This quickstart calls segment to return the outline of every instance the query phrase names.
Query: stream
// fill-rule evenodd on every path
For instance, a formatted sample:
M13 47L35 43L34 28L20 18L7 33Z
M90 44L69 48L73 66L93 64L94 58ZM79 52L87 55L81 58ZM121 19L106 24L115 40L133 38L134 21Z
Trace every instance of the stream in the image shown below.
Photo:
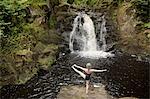
M71 65L75 63L81 66L85 66L86 62L91 62L94 68L101 69L105 68L109 71L101 73L96 73L92 76L92 80L90 80L94 83L101 83L105 85L105 89L109 95L111 95L115 97L135 97L143 99L148 99L149 97L149 68L150 64L149 62L141 61L137 60L137 58L126 55L118 52L115 57L98 59L93 59L85 58L72 54L65 55L57 60L57 61L49 71L40 70L37 75L36 75L31 79L29 81L22 85L11 85L3 86L1 90L1 99L57 99L57 95L59 92L62 86L77 85L81 85L85 84L84 79L82 78L71 69Z

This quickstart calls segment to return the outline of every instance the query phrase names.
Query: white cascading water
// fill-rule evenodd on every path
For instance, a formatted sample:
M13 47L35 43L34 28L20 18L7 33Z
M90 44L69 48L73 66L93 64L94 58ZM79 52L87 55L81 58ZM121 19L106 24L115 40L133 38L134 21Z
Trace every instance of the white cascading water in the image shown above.
M100 49L104 51L106 51L106 47L107 47L105 38L107 31L106 30L106 26L105 28L106 21L103 15L102 18L102 23L100 25L100 42L102 42L102 45Z
M91 19L87 14L83 14L79 13L77 17L74 20L73 29L71 33L70 34L70 38L69 47L71 51L71 52L76 53L78 53L81 57L94 58L106 58L110 56L112 56L114 55L108 52L105 52L107 46L106 45L105 34L106 36L106 29L105 25L106 21L104 18L104 15L102 18L102 22L99 28L101 29L100 32L100 42L102 42L102 46L98 46L97 43L95 32L93 21ZM82 22L82 20L83 18L84 22ZM77 47L79 48L76 48Z

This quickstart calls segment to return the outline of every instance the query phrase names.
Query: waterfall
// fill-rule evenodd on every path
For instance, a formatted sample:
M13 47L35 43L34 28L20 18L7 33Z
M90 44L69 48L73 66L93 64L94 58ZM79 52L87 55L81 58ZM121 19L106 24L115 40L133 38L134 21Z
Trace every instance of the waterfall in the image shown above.
M97 51L97 44L96 39L94 26L93 22L89 16L85 14L83 16L84 21L83 26L83 30L86 31L82 33L85 33L83 37L84 39L85 37L84 46L84 50L82 51Z
M70 47L71 52L76 53L77 53L81 56L91 58L98 58L102 57L105 58L109 56L112 56L112 54L108 52L104 52L106 51L106 46L107 48L105 37L107 32L106 30L106 26L105 28L106 21L103 15L101 18L102 22L100 23L98 23L98 27L100 30L100 32L98 33L100 37L96 37L94 25L92 19L86 14L79 13L74 20L73 27L73 29L70 34L69 49ZM97 39L95 38L99 38L99 41L103 44L99 45L97 43Z
M72 52L75 51L73 49L73 45L75 38L75 36L77 40L76 33L77 35L77 30L76 30L78 26L79 23L81 26L81 22L79 22L78 21L79 18L79 21L81 21L81 16L78 15L74 20L73 29L71 33L70 32L70 36L69 47Z
M106 51L106 47L107 47L105 38L107 31L105 26L106 22L105 18L104 17L103 15L102 18L102 22L100 28L100 42L102 42L102 45L101 50Z

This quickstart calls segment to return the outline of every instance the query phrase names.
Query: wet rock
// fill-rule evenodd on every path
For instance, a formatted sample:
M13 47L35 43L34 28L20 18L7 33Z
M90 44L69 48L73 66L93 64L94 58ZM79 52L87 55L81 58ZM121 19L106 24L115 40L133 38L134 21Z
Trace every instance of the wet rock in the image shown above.
M42 76L45 77L44 74L45 76L48 72L49 74L48 70L47 70L42 69L38 70L38 76Z
M40 36L40 41L45 44L58 44L62 41L62 37L58 34L56 30L50 30L45 33L41 33Z

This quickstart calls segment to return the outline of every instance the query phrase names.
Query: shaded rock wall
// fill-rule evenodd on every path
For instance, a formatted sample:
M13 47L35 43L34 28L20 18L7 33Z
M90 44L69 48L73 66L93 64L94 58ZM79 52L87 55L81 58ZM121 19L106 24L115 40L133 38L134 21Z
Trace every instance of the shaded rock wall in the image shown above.
M118 30L118 38L119 36L118 44L118 48L125 52L132 54L145 55L147 56L150 55L150 37L149 39L148 35L150 32L150 30L147 28L142 28L137 25L140 23L140 22L137 17L136 14L137 10L134 7L132 2L130 1L124 1L124 2L120 4L116 11L116 18L119 32Z

